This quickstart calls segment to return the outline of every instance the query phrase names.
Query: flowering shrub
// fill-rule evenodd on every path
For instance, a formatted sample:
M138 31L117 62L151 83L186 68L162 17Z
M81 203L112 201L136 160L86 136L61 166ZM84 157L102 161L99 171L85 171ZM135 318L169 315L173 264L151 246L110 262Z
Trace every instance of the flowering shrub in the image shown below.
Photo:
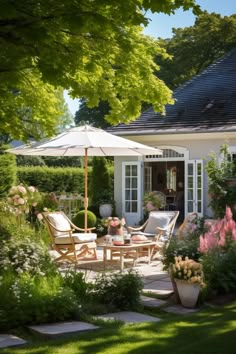
M236 291L236 276L235 278L236 270L236 224L232 217L232 213L230 208L226 206L226 212L224 218L219 220L209 228L208 232L201 236L199 250L202 254L202 262L204 274L208 286L207 295L211 296L216 294L234 292Z
M235 164L233 160L229 159L229 150L227 145L222 145L220 149L220 153L221 157L220 162L216 153L212 153L209 155L210 159L206 162L206 171L208 175L208 186L209 196L210 200L209 205L212 209L214 213L216 218L222 218L224 215L226 206L228 205L232 208L235 203L235 198L236 192L235 188L229 187L227 181L228 178L232 178L236 175L235 170ZM236 212L232 211L235 213L234 217L236 221Z
M49 255L47 250L37 243L26 237L24 240L3 241L0 248L0 275L7 271L11 271L18 275L22 273L26 272L32 275L35 274L39 274L44 275L49 272L55 271L55 266L52 262Z
M162 197L158 195L156 191L153 191L144 195L143 206L145 211L148 212L152 211L153 210L159 210L160 208L165 206L165 202L164 198L160 198Z
M233 219L233 216L230 208L226 206L226 212L224 218L211 225L209 229L205 234L200 236L200 244L199 248L200 252L205 253L214 248L219 247L223 250L228 248L232 242L236 242L236 223Z
M78 309L78 302L76 294L70 288L63 285L63 277L59 274L46 276L38 275L32 276L27 273L23 273L19 277L15 277L11 272L7 272L0 278L0 314L0 330L5 331L11 328L28 324L36 324L48 322L61 321L73 318L73 316Z
M177 256L179 257L175 257L175 263L170 265L170 271L173 278L175 279L187 281L189 283L197 283L201 285L205 285L203 283L203 278L202 265L199 263L187 257L186 256L184 261L181 256Z
M8 204L12 207L12 212L13 210L16 214L20 214L24 213L26 214L30 213L32 207L36 207L37 204L40 199L40 194L37 189L33 186L29 186L21 184L20 185L14 186L11 188L7 199Z

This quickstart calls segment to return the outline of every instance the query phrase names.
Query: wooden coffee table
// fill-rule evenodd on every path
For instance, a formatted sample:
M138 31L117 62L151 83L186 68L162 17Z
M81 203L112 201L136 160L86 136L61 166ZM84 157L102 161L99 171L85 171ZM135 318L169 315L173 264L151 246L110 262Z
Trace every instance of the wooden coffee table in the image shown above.
M107 256L108 254L108 250L111 251L115 251L116 255L120 256L119 257L120 263L120 268L121 272L123 271L124 267L124 257L127 253L132 252L132 258L134 258L134 262L137 262L140 257L142 254L142 249L146 248L145 249L145 253L147 253L148 263L150 264L154 249L156 245L156 242L150 242L146 243L133 243L129 245L122 245L118 246L107 244L103 244L103 255L104 269L106 269L107 262L108 258Z

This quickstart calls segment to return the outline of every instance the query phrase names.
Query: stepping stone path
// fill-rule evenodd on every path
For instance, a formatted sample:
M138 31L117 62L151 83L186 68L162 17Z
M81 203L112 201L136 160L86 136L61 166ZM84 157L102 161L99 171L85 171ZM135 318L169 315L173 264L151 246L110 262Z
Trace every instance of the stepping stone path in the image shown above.
M159 307L167 304L168 303L164 300L159 299L145 296L142 295L141 297L141 301L144 306L149 307Z
M186 308L180 305L172 305L174 306L170 306L163 308L163 312L164 311L168 313L171 313L180 315L184 315L194 313L200 311L200 309L198 308Z
M172 284L170 281L161 280L157 281L154 281L150 283L144 285L143 293L152 293L159 296L163 298L167 298L173 294L173 289Z
M55 323L49 324L33 326L30 326L29 329L36 333L46 337L55 337L63 335L73 334L85 331L89 331L94 330L99 328L99 327L89 323L77 321L73 321L69 322Z
M158 322L162 319L159 318L150 316L135 312L123 311L124 312L111 313L95 317L96 319L111 320L118 320L127 323L131 324L134 323L153 322Z
M0 334L0 349L7 348L5 347L17 346L22 345L27 343L26 341L22 339L12 335L6 334Z

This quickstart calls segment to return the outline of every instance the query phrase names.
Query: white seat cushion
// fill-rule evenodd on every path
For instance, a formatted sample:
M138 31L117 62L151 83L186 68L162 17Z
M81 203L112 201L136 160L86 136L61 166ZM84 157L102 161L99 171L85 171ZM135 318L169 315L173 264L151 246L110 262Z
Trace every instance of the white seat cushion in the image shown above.
M162 215L158 214L153 214L149 216L149 219L147 224L144 230L144 232L151 233L155 233L157 228L158 227L162 228L166 228L169 224L172 217L166 214Z
M52 213L47 215L48 219L53 226L58 230L60 230L61 231L57 231L51 227L53 233L55 237L62 235L65 235L65 231L67 231L71 230L71 227L69 221L65 218L63 214L57 213Z
M73 233L72 236L75 243L79 243L90 242L95 241L97 238L97 234L95 233ZM59 236L55 237L55 244L71 244L71 242L70 238L68 234L62 234Z

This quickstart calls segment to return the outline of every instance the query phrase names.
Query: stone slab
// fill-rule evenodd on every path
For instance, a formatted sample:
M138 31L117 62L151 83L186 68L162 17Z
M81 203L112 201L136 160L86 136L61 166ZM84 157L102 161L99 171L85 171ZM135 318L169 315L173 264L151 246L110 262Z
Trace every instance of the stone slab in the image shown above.
M7 334L0 334L0 348L7 348L7 347L23 345L27 343L28 342L20 338L13 335Z
M170 306L163 308L163 311L170 313L181 315L184 315L194 313L199 311L201 309L197 308L186 308L180 305L172 305L174 306Z
M98 319L109 320L118 320L127 323L131 324L134 323L153 322L158 322L162 319L159 318L146 315L140 313L127 311L122 311L124 312L110 313L103 315L94 317Z
M144 306L149 307L160 307L167 304L167 302L163 300L155 298L144 296L142 294L141 299L141 301Z
M99 328L99 327L92 324L86 322L76 321L72 321L70 322L66 322L47 324L42 325L30 326L29 329L38 334L48 337L54 337L58 336L65 335L73 334L81 332L94 330Z
M146 293L152 293L163 298L167 298L173 294L173 287L171 282L170 281L166 281L160 280L161 281L156 281L151 283L145 284L144 287L143 292Z

